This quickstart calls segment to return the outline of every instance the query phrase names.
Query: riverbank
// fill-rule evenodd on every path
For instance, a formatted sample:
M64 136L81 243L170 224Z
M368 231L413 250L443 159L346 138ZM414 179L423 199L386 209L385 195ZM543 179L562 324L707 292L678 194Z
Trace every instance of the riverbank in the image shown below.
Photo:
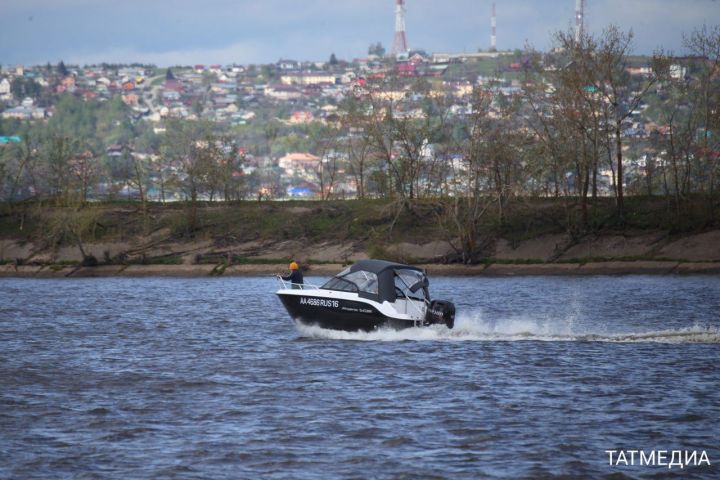
M650 274L648 275L661 275L720 274L720 262L629 261L610 261L606 262L541 264L512 264L452 265L422 264L417 266L426 269L431 277L448 276L485 276L489 277L566 275L570 276ZM19 265L0 265L0 277L49 278L133 277L185 277L232 276L259 276L274 275L287 270L287 264L256 264L254 265L230 265L221 269L214 265L104 265L93 267L85 267L62 265L39 266ZM345 267L341 264L306 265L306 276L317 276L326 277L336 274Z
M586 227L577 228L576 207L568 206L566 200L541 198L515 200L506 205L502 218L488 212L476 226L474 266L462 265L458 226L440 215L448 209L440 201L418 200L405 204L387 200L372 200L281 202L244 202L190 205L181 203L171 204L101 203L72 208L37 203L7 206L0 210L0 276L164 276L265 275L284 270L291 259L310 267L310 274L328 275L357 260L375 258L427 266L432 275L565 275L648 273L715 273L720 262L720 226L701 215L703 204L697 201L680 220L669 213L665 199L633 197L628 202L627 219L618 224L611 199L599 198Z

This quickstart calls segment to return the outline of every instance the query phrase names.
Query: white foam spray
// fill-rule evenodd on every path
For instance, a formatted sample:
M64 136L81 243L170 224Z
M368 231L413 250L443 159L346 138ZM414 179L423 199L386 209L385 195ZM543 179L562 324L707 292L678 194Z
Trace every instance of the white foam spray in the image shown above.
M595 330L577 327L575 314L570 314L564 319L536 319L524 317L491 320L485 319L480 311L460 313L452 330L440 325L399 330L387 328L369 332L349 332L325 329L315 326L295 324L301 336L307 338L358 341L383 341L387 342L410 341L571 341L634 343L720 343L720 331L719 327L696 325L682 328L652 331L624 332L613 332L602 326Z

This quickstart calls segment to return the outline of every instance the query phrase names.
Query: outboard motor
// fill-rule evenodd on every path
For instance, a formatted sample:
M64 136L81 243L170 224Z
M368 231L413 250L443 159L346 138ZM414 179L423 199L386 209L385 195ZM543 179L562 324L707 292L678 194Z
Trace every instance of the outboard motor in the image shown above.
M455 314L455 307L452 302L443 300L432 300L426 314L426 324L444 324L450 329L454 328Z

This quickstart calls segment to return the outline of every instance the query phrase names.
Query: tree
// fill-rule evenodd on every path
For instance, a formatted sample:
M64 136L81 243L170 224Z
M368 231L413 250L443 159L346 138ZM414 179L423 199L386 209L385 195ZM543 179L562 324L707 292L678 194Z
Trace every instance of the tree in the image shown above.
M367 191L366 184L368 172L371 168L371 147L368 141L362 136L356 137L348 136L345 140L345 148L348 154L349 172L354 179L357 186L357 193L359 198L365 198Z
M58 75L62 77L66 77L69 73L69 72L65 65L63 61L61 60L58 64L57 68L58 74Z
M241 173L241 165L245 155L241 155L236 141L228 135L223 135L218 138L218 142L222 155L218 171L224 199L225 201L240 200L245 197L245 180Z
M552 77L555 90L551 98L555 114L554 127L559 130L563 145L568 149L568 163L566 167L573 170L574 191L580 198L582 217L581 224L583 228L588 228L588 196L591 190L593 199L597 198L597 177L602 155L603 140L607 138L606 119L609 115L606 101L595 86L594 71L588 65L594 60L598 47L594 38L582 34L578 40L569 33L561 32L556 35L559 47L566 53L562 61L568 61L563 68L558 69ZM568 215L569 227L573 227L570 214Z
M50 196L55 199L56 205L68 206L72 200L71 175L70 162L75 150L77 141L68 137L54 135L44 144L43 159Z
M673 81L669 78L665 78L663 82L664 86L662 95L658 100L660 105L658 118L662 125L667 125L668 129L666 136L655 132L650 138L651 145L657 152L664 152L660 159L663 163L662 174L665 195L672 195L675 206L674 212L676 219L681 223L683 219L682 210L684 199L692 189L693 173L693 151L701 114L697 104L698 98L687 80ZM653 163L653 159L647 158L647 163Z
M534 65L538 70L531 82L526 80L525 96L531 111L529 125L541 143L541 150L547 156L547 163L551 167L556 196L562 192L566 195L572 191L580 197L583 227L588 225L588 195L597 196L598 171L605 158L612 171L617 205L617 217L622 222L624 218L624 189L623 152L625 123L657 81L661 71L667 63L667 58L662 54L653 55L652 73L639 84L634 86L627 70L632 44L632 32L625 33L610 25L598 38L585 34L577 41L573 32L558 32L555 36L555 45L560 53L549 59L555 63L555 73L546 73L541 65ZM568 210L568 227L572 226L571 217ZM537 63L531 57L531 64Z
M696 79L691 86L696 101L694 105L696 113L699 117L698 124L700 136L698 155L702 160L701 168L705 171L703 187L707 195L711 222L715 217L714 200L717 180L720 175L720 156L716 153L720 148L720 92L720 25L709 28L705 25L684 38L685 47L700 59L696 72Z
M27 197L37 190L34 177L38 160L38 138L36 134L32 134L28 131L23 134L19 143L14 143L10 146L0 150L0 191L2 198L12 203L18 198L22 199Z
M383 46L381 42L376 42L378 43L371 44L368 49L368 54L371 55L375 55L379 57L384 57L386 50Z
M612 123L615 147L615 155L617 178L617 214L620 221L624 221L624 196L623 185L624 181L623 160L623 123L639 105L645 95L658 80L658 72L668 61L661 55L654 55L652 72L637 90L631 89L627 69L633 43L633 32L624 33L616 26L612 25L603 31L593 48L579 65L582 77L592 82L589 86L597 90L607 105L607 120ZM573 42L570 38L574 35L570 32L562 32L557 35L561 45L567 45Z
M404 200L411 200L420 195L427 180L424 174L435 159L432 155L428 155L430 145L441 142L449 137L448 111L444 95L427 95L414 98L398 98L394 92L399 88L396 78L384 87L388 90L378 89L372 94L358 99L352 119L355 123L352 127L364 132L370 146L370 154L381 162L386 173L385 178L392 179L394 191Z
M466 125L466 137L461 139L462 151L462 162L453 173L452 197L437 212L441 229L446 233L449 244L455 251L460 262L464 264L476 263L483 255L486 245L480 235L480 226L491 203L491 198L487 196L489 165L486 155L489 151L487 140L491 137L489 128L493 124L488 115L491 99L475 91L472 102L473 112Z
M140 199L143 205L143 211L146 211L146 202L147 200L146 187L148 180L148 172L149 168L147 160L131 154L130 158L132 163L132 174L130 178L129 184L137 188Z
M88 148L84 149L80 149L70 157L69 167L73 177L71 182L77 186L73 189L79 191L80 199L83 204L88 201L91 188L95 185L98 173L98 163L94 153Z
M188 233L192 235L197 227L197 205L201 194L213 192L213 186L210 182L211 176L211 170L217 160L216 143L212 131L212 124L206 120L190 121L173 119L167 123L167 130L162 140L161 149L161 158L166 166L178 172L177 182L189 201L188 220Z
M86 251L85 246L86 241L95 237L101 210L90 204L71 203L65 206L46 211L40 211L40 223L43 231L42 235L44 240L49 246L56 247L64 243L74 244L82 255L82 266L97 266L97 259Z
M316 171L316 175L320 185L321 200L328 200L333 192L334 186L337 180L338 166L338 133L335 128L328 126L318 126L310 130L310 139L312 146L311 150L320 158Z
M42 90L41 86L32 78L16 77L11 81L11 92L15 98L20 99L27 97L35 99L39 97Z

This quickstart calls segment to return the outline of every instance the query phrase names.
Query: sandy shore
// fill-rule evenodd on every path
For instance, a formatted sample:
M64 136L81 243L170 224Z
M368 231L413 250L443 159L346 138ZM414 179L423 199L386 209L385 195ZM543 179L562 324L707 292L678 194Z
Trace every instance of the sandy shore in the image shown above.
M428 264L419 266L427 269L429 276L484 276L491 277L545 275L619 275L644 274L720 274L720 262L627 261L610 261L608 262L586 263L526 264L528 265L504 264L478 265L473 266ZM77 278L100 277L204 277L217 275L216 265L131 265L127 266L109 265L93 267L55 266L25 266L1 265L0 270L0 277L60 278L69 277ZM231 265L222 272L221 276L260 276L277 274L286 270L286 264L259 264L255 265ZM309 266L306 276L330 276L342 270L343 264L319 264Z

